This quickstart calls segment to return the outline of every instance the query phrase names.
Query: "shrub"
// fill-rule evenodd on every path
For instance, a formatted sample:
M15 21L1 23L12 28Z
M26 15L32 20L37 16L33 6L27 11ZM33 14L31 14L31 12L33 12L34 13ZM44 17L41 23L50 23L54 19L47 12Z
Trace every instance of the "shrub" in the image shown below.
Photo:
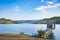
M24 35L24 32L19 33L22 35Z
M45 31L43 30L38 30L38 35L39 37L43 37L45 33Z

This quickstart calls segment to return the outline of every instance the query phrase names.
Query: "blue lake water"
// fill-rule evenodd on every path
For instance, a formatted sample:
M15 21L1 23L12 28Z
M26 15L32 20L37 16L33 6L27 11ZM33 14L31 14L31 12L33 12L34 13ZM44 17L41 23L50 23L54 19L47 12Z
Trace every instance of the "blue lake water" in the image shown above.
M24 34L32 35L37 34L37 31L41 29L44 30L48 27L47 26L46 24L0 24L0 33L9 33L18 34L22 32L26 33ZM59 36L60 32L60 24L56 24L56 29L52 32L54 32L54 37L53 35L52 39L49 40L60 40L60 34Z
M45 25L41 24L0 24L0 33L9 33L20 34L18 33L24 32L26 34L32 35L37 33L37 30L43 29L44 31L46 28L46 23Z

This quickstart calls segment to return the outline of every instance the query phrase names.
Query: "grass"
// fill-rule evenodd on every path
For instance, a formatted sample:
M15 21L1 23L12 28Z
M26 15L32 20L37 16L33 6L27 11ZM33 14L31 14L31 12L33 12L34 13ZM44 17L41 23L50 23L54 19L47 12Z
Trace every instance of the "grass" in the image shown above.
M10 39L13 40L14 39L14 40L22 39L23 40L25 39L25 40L33 40L34 39L34 40L45 40L44 38L31 37L32 36L26 35L26 34L9 34L8 32L7 34L0 34L0 39L2 39L2 40L5 38L5 40L9 39L10 40ZM47 40L47 39L46 40Z
M0 34L0 37L30 37L24 34Z

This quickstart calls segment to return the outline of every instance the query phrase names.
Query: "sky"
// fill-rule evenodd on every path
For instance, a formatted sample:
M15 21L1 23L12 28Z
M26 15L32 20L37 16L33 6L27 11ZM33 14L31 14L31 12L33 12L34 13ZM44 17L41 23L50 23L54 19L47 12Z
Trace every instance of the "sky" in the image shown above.
M56 16L60 16L60 0L0 0L0 18L5 18L15 20L36 20L40 19L53 17Z

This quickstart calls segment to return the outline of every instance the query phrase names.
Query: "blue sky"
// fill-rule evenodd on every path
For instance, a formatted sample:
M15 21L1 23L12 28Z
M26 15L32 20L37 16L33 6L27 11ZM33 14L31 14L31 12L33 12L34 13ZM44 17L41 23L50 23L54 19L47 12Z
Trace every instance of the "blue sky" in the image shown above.
M36 20L40 19L53 17L56 16L60 16L60 0L0 0L0 18L5 18L15 20Z

